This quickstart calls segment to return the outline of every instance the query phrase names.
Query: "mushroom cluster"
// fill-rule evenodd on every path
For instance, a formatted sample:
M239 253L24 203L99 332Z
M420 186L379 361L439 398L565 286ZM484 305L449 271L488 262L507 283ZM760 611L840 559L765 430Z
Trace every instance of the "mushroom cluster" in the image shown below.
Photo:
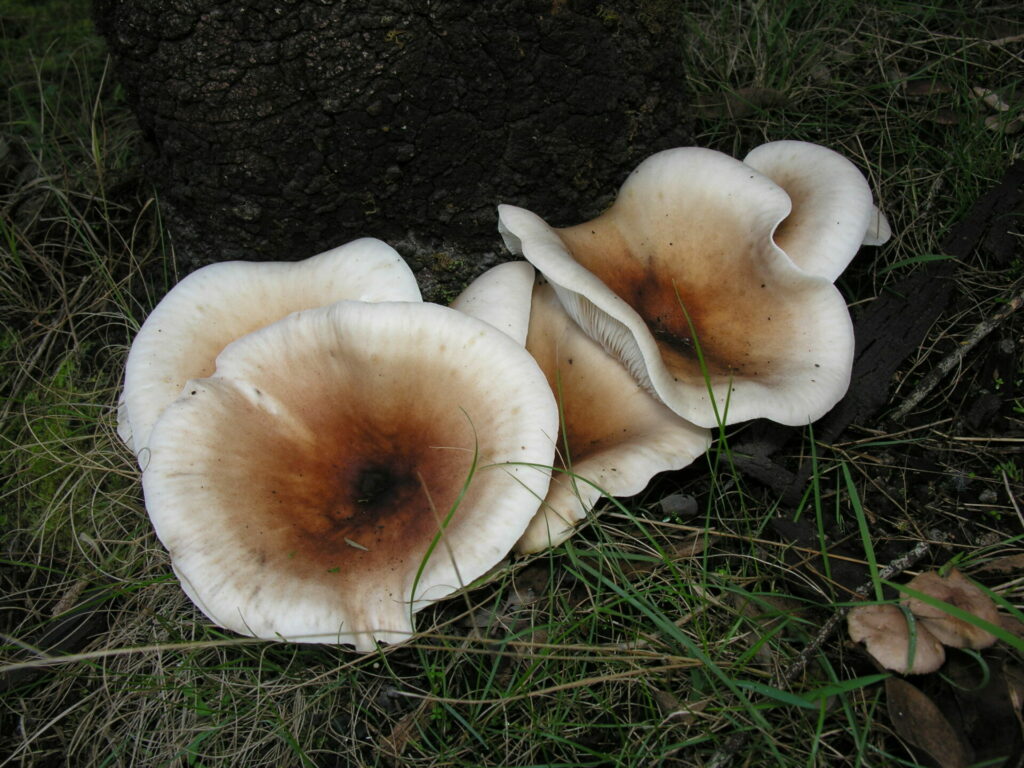
M799 142L778 142L757 148L742 162L710 150L687 148L658 153L634 170L609 210L591 222L558 230L520 207L499 206L499 231L509 249L527 260L500 265L481 276L449 307L423 303L413 275L397 253L381 241L365 238L298 263L221 263L196 271L173 288L143 324L128 355L117 431L140 461L148 513L187 595L213 622L246 635L299 641L348 643L363 651L413 634L412 613L481 577L511 551L536 552L567 539L603 496L635 495L660 471L683 468L709 449L712 427L758 417L799 425L820 417L843 395L849 380L854 342L849 313L833 282L863 243L880 244L890 231L858 169L831 150Z
M534 269L526 262L510 262L493 268L476 280L453 303L453 307L493 324L526 348L542 369L559 404L560 430L551 488L538 513L515 548L521 553L533 553L565 541L602 496L629 496L641 492L656 473L685 467L708 449L711 441L710 431L685 421L636 383L625 368L583 332L562 307L551 284L536 277Z
M826 413L846 393L852 369L854 340L851 317L834 281L863 244L881 245L891 235L887 220L874 205L868 183L855 165L831 150L805 142L783 141L758 146L742 162L716 151L693 147L668 150L646 159L626 180L612 206L594 221L557 229L529 210L500 204L498 229L510 251L523 256L541 274L534 283L526 270L506 264L482 275L453 305L491 323L525 344L543 368L558 398L563 424L552 488L536 519L516 548L531 553L565 540L602 495L629 495L642 489L657 472L684 467L708 449L711 428L760 417L795 426L810 423Z
M848 630L852 641L864 644L868 653L881 667L904 674L924 674L937 671L946 660L944 646L979 650L995 644L996 638L982 624L1000 625L1000 616L993 600L955 568L946 573L924 572L913 578L906 586L907 590L924 595L926 599L915 596L905 596L898 604L874 604L853 607L847 617ZM940 607L937 603L947 603L963 614L980 621L968 620Z

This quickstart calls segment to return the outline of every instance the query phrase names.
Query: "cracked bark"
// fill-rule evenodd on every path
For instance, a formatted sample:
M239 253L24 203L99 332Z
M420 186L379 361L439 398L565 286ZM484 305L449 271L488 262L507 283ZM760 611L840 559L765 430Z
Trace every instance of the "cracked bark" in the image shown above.
M635 3L535 0L415 2L411 0L151 0L94 0L94 15L152 152L146 168L157 190L179 261L186 268L230 258L298 259L364 234L383 238L395 245L418 273L428 298L442 298L501 257L494 205L505 201L531 208L558 225L587 220L609 203L626 175L645 155L691 141L681 62L681 16L676 3L648 0Z

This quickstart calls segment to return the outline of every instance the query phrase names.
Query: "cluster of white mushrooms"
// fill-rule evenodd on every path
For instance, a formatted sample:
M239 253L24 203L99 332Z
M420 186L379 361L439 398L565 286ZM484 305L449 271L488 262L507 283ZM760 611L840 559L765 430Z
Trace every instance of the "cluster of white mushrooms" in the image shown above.
M128 355L118 432L138 457L148 513L188 596L216 624L253 637L350 644L363 651L413 635L412 613L485 575L512 550L533 553L566 540L602 497L639 493L656 472L684 467L708 449L713 426L764 416L786 424L805 424L825 414L847 389L853 354L852 321L834 281L863 243L881 244L890 233L862 174L842 156L817 145L787 141L762 145L741 162L717 152L689 147L657 153L633 171L610 210L586 224L558 230L524 209L499 206L499 229L508 248L528 261L503 264L480 276L449 308L423 302L413 275L393 248L364 238L298 263L225 262L196 271L173 288L143 324Z

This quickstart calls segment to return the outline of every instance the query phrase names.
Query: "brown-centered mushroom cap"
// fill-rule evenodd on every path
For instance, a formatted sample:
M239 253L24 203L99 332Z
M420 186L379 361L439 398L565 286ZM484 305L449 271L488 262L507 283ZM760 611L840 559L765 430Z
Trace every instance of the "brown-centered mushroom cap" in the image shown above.
M994 625L999 625L999 614L994 602L959 571L953 567L945 577L936 572L920 573L905 586L909 588L950 604ZM992 645L996 639L994 635L974 624L954 616L940 608L913 597L907 596L901 600L928 630L943 643L952 647L981 649Z
M792 211L777 226L773 235L775 242L801 269L834 280L841 274L863 244L880 245L892 235L889 225L883 214L873 205L871 189L862 173L846 158L830 149L816 144L798 141L776 141L757 146L743 161L783 188L792 201Z
M150 442L151 458L142 475L147 509L187 594L215 623L247 635L296 641L354 643L359 650L372 649L374 640L397 643L413 633L410 613L474 580L498 563L522 534L548 489L558 411L542 372L522 346L483 322L433 304L344 302L295 314L232 343L219 355L214 376L191 381L157 421Z
M144 322L134 340L126 362L125 379L118 415L118 433L137 456L148 444L150 430L163 409L180 395L186 380L208 376L213 372L216 357L227 344L292 312L328 304L345 299L368 301L421 301L414 275L398 254L384 242L365 237L298 262L224 262L203 267L187 276L171 289Z
M537 552L567 540L603 495L628 496L642 491L656 473L685 467L709 448L710 432L681 419L636 383L622 365L582 332L562 308L551 285L542 280L534 284L534 270L524 261L496 266L480 277L454 302L452 306L486 320L517 339L524 339L526 347L539 364L559 402L564 429L560 434L551 487L538 513L515 548L522 553Z
M787 424L806 424L827 412L847 390L853 358L853 327L843 298L828 279L800 269L772 239L773 230L790 212L789 198L779 186L744 163L717 152L695 148L662 151L643 162L625 182L613 206L594 221L555 230L529 211L509 206L499 206L499 229L511 251L524 254L552 284L572 318L676 413L702 427L763 417ZM702 349L715 402L712 406L694 338Z
M915 622L914 644L906 616L898 606L887 604L856 606L847 615L848 630L852 641L864 643L869 654L884 668L904 674L924 674L936 671L945 662L945 654L942 644L919 622Z

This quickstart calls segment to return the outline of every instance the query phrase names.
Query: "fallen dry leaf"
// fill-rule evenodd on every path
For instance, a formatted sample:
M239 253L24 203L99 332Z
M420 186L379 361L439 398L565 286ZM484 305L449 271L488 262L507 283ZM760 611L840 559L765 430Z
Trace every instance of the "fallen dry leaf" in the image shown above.
M1008 111L1010 107L1009 103L997 92L984 87L974 86L971 91L988 106L994 110L1000 112Z
M1011 575L1017 573L1024 572L1024 554L1014 554L993 559L978 566L975 570L980 573L1000 574Z
M940 108L927 113L925 117L931 122L942 125L957 125L960 121L960 116L953 110L945 108Z
M985 124L986 128L999 132L1005 135L1013 135L1021 131L1024 126L1024 118L1020 117L1009 119L1005 114L991 115L985 119Z
M887 707L890 721L897 734L906 742L924 751L942 768L965 768L972 762L968 748L933 701L913 685L899 678L891 677L885 681Z
M1002 628L1020 638L1024 639L1024 623L1014 616L1001 612L997 615L999 619L998 623Z
M652 696L660 711L664 715L670 715L680 708L680 703L677 697L669 692L659 689L652 689Z
M944 81L937 79L921 79L909 81L905 83L905 94L909 97L926 97L936 95L948 94L953 92L953 87Z
M953 653L944 671L948 684L932 694L956 731L961 733L974 750L973 758L980 764L993 765L1008 765L1007 758L1020 754L1024 743L1004 664L994 659L981 663L975 658L962 653Z

